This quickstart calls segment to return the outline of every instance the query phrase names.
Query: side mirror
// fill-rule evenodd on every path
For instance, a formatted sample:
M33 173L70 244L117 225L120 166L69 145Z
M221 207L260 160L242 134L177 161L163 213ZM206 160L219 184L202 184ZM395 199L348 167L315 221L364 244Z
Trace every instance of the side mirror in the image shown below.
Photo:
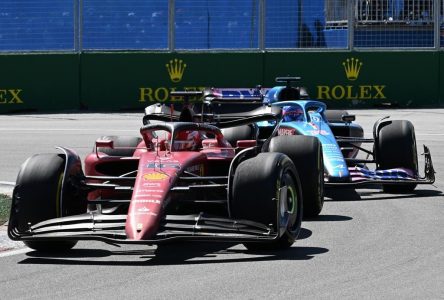
M236 144L237 148L248 148L257 146L257 141L255 140L238 140Z
M95 143L96 148L100 147L103 148L107 148L114 149L114 141L112 140L103 140L97 139Z
M347 122L345 123L350 123L356 120L356 116L354 115L342 115L342 118L341 116L342 121Z
M95 141L95 153L97 157L98 158L99 158L98 149L99 147L102 148L114 149L114 141L112 140L103 140L99 139Z

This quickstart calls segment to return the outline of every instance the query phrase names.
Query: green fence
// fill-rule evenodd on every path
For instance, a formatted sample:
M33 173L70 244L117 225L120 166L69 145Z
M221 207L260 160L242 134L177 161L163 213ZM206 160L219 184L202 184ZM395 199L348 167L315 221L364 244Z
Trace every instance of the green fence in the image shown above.
M302 77L301 85L306 86L311 97L325 101L329 107L342 108L367 108L384 106L401 107L436 107L444 105L444 83L441 74L444 66L441 60L442 52L285 52L243 53L138 53L31 54L0 55L0 113L7 113L19 111L32 111L48 112L84 109L92 111L141 110L149 104L171 100L169 93L173 90L194 90L209 86L229 88L242 87L254 87L259 84L265 87L275 86L274 77L290 75Z

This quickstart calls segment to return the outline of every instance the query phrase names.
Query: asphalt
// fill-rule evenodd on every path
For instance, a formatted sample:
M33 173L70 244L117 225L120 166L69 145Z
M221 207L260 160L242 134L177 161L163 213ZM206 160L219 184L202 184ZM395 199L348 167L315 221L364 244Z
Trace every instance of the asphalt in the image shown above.
M411 120L415 126L419 154L423 143L430 147L437 178L434 185L421 186L412 194L385 194L379 189L339 190L328 192L323 211L319 217L304 221L300 239L287 251L259 253L248 252L242 245L222 244L183 243L164 246L127 246L117 247L98 242L81 242L70 252L62 254L43 254L24 248L0 252L0 299L119 299L123 298L178 299L267 299L271 298L334 299L443 299L444 291L444 213L444 177L444 109L398 110L369 110L349 111L357 114L357 121L366 129L366 136L370 136L373 123L380 117L391 115L395 118ZM0 116L2 146L0 150L0 181L14 181L21 163L30 155L41 152L54 151L53 146L58 144L68 146L79 152L81 158L90 151L95 138L104 134L137 135L141 124L141 114L94 114L42 115ZM424 157L419 156L420 166Z

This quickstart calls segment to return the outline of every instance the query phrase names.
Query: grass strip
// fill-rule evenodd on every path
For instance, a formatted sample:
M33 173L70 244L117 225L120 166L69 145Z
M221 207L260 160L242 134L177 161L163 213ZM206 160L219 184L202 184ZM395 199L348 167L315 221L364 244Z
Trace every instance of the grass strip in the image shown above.
M8 220L10 212L11 202L11 197L7 195L4 194L0 194L0 225L4 223Z

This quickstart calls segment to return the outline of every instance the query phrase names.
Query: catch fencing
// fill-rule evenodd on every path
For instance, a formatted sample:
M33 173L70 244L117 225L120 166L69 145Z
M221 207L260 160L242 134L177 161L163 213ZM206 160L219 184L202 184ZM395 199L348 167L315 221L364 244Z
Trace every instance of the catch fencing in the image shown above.
M443 23L444 0L234 0L111 0L104 1L85 0L4 0L0 14L0 52L60 51L68 52L133 50L162 52L183 51L264 51L283 50L316 51L374 49L439 50L444 46Z

